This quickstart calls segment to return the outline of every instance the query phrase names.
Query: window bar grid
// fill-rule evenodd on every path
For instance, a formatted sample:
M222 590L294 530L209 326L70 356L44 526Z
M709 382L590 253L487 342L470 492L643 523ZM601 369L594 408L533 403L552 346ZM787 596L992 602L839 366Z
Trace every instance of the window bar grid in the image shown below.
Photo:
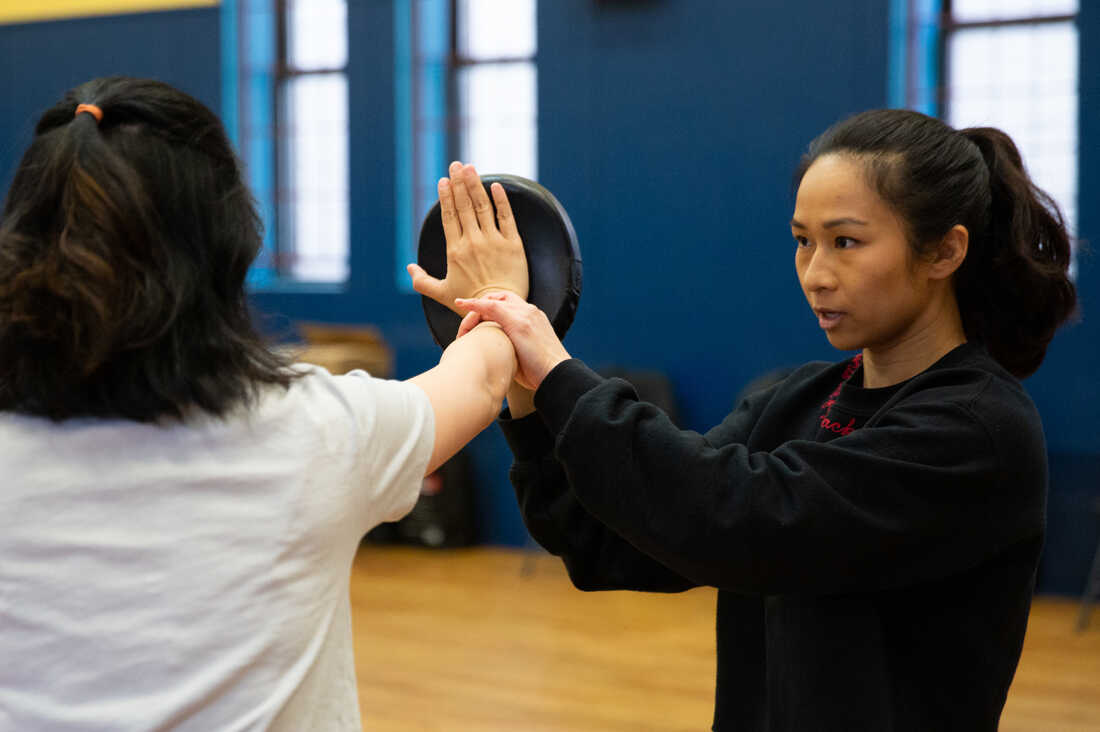
M467 26L476 22L472 17L471 0L449 0L451 14L450 19L449 98L455 102L451 107L448 124L448 149L459 152L460 157L475 154L470 148L473 138L470 133L477 125L471 116L466 95L470 90L471 80L478 69L485 69L524 65L534 68L537 50L527 54L507 53L464 53L463 33L468 34ZM525 175L536 176L537 150L532 150L531 170L522 171ZM483 173L501 172L485 169ZM537 121L533 119L532 124L537 126Z
M301 241L302 212L298 207L310 204L303 196L316 196L317 192L298 190L303 181L294 171L299 171L301 147L307 143L303 134L318 134L300 119L295 109L296 101L303 92L303 84L312 79L346 75L346 57L342 66L317 65L302 69L291 56L291 25L294 3L303 0L273 0L277 22L274 73L273 113L277 121L278 135L274 143L277 162L274 168L274 190L277 203L276 214L272 219L275 265L279 275L290 279L309 281L340 281L346 279L349 254L345 228L343 245L335 247L323 234L318 234L316 241ZM347 218L346 183L343 190L344 206L335 214ZM346 125L346 118L338 120ZM313 211L314 220L319 213Z
M941 51L944 82L941 86L944 116L954 124L968 126L976 120L956 121L957 113L963 102L952 98L960 92L952 87L959 78L952 66L960 62L947 49L955 46L955 39L967 34L984 31L1025 32L1029 29L1055 29L1059 26L1075 27L1077 13L1034 14L1011 17L961 21L956 19L954 0L944 0L941 22ZM1061 158L1072 158L1078 153L1076 121L1071 111L1065 129L1055 130L1056 142L1070 143L1061 150L1056 150L1048 134L1042 132L1043 122L1032 119L1016 121L1027 127L1009 131L1018 145L1033 176L1045 170L1058 170ZM1036 180L1037 184L1056 199L1072 236L1076 228L1077 208L1077 170L1071 159L1066 180L1058 180L1057 174L1047 180ZM1031 96L1047 94L1047 100L1060 96L1056 80L1052 83L1044 74L1020 80L1027 85L1027 94ZM984 84L993 94L1004 81L992 73L986 76ZM1076 99L1077 70L1073 70L1073 88L1062 90ZM1013 121L1005 119L993 126L1007 127ZM1075 256L1071 266L1071 277L1076 272ZM998 97L1006 94L1002 89Z
M272 114L279 132L275 141L277 162L273 170L276 207L277 214L269 224L273 227L274 255L276 268L280 275L284 275L293 264L294 242L287 240L293 230L288 220L292 214L293 202L287 194L284 168L289 152L287 106L285 102L288 31L287 26L289 7L288 0L275 0L276 31L275 78L275 92L272 96Z

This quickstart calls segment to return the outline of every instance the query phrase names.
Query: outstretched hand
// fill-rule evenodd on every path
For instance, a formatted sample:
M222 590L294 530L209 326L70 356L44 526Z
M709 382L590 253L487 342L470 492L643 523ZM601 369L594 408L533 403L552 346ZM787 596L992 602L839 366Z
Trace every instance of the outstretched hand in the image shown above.
M463 315L468 310L455 305L456 298L477 298L494 291L508 291L525 301L529 290L529 278L526 257L506 193L500 183L492 183L492 204L473 165L465 165L456 161L450 165L449 178L441 178L437 185L442 223L446 242L447 266L446 278L441 280L431 276L417 264L409 264L407 268L416 291ZM494 218L493 203L497 206Z
M538 308L512 293L500 292L476 299L460 299L457 305L469 311L461 323L458 333L459 339L482 321L492 321L500 325L514 346L519 366L515 380L522 386L533 391L537 389L547 374L556 366L571 357L558 338L546 315Z

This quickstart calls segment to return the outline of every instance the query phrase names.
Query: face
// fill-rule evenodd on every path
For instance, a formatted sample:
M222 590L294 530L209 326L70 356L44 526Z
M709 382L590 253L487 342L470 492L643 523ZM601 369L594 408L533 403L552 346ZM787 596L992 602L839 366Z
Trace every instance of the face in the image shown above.
M871 349L885 350L904 343L922 328L932 315L932 292L924 263L912 256L902 222L867 183L862 162L851 156L828 154L813 162L800 183L791 227L796 243L796 270L804 293L830 343L841 350Z

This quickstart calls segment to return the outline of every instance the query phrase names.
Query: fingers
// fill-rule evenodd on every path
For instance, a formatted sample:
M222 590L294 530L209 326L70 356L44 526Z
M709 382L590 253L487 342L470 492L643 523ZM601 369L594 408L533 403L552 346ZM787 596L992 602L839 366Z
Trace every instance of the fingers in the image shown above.
M481 319L493 321L502 326L509 334L525 320L536 313L542 313L538 309L514 293L507 291L499 291L477 298L459 298L455 300L455 307L460 310L478 313Z
M504 293L494 294L476 299L459 298L455 300L456 306L479 315L481 319L495 321L505 328L506 332L519 321L520 315L515 310L515 303L509 303L503 298Z
M479 227L477 218L474 211L470 193L463 174L463 165L457 161L450 166L451 185L458 217L462 230L467 234L477 231Z
M456 338L461 338L473 329L481 321L481 317L479 313L472 311L465 316L461 322Z
M439 180L437 185L442 222L446 243L456 243L461 236L461 228L457 215L452 188L449 179L445 177Z
M449 301L444 282L433 277L417 264L409 263L406 268L415 291L436 301L448 307L453 307Z
M545 314L535 306L524 301L513 293L500 292L478 299L457 299L456 305L478 315L481 321L494 321L502 328L514 346L520 369L517 380L527 388L535 389L555 366L570 357L558 338Z
M526 300L510 290L500 290L488 294L484 296L487 299L496 300L504 302L509 302L515 304L526 304Z
M496 212L499 229L502 235L509 239L519 239L519 235L507 195L502 185L496 182L491 185L492 196L496 207Z
M472 201L475 214L479 225L483 231L491 231L496 228L493 207L477 172L473 165L464 165L463 170L463 177Z

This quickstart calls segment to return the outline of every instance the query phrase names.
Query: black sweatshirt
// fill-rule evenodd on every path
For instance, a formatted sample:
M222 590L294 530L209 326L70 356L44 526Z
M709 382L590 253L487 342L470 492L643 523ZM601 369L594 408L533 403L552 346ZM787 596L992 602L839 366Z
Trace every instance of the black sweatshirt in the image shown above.
M716 730L724 731L979 732L995 730L1021 650L1044 530L1047 477L1046 453L1039 416L1019 382L974 344L963 344L921 374L890 388L864 389L858 359L838 364L808 363L779 384L747 397L722 423L704 434L679 430L655 406L639 401L627 381L602 378L575 359L556 366L536 392L534 415L500 421L516 458L511 474L525 522L536 541L564 560L574 585L583 590L624 589L669 592L705 585L718 587Z

